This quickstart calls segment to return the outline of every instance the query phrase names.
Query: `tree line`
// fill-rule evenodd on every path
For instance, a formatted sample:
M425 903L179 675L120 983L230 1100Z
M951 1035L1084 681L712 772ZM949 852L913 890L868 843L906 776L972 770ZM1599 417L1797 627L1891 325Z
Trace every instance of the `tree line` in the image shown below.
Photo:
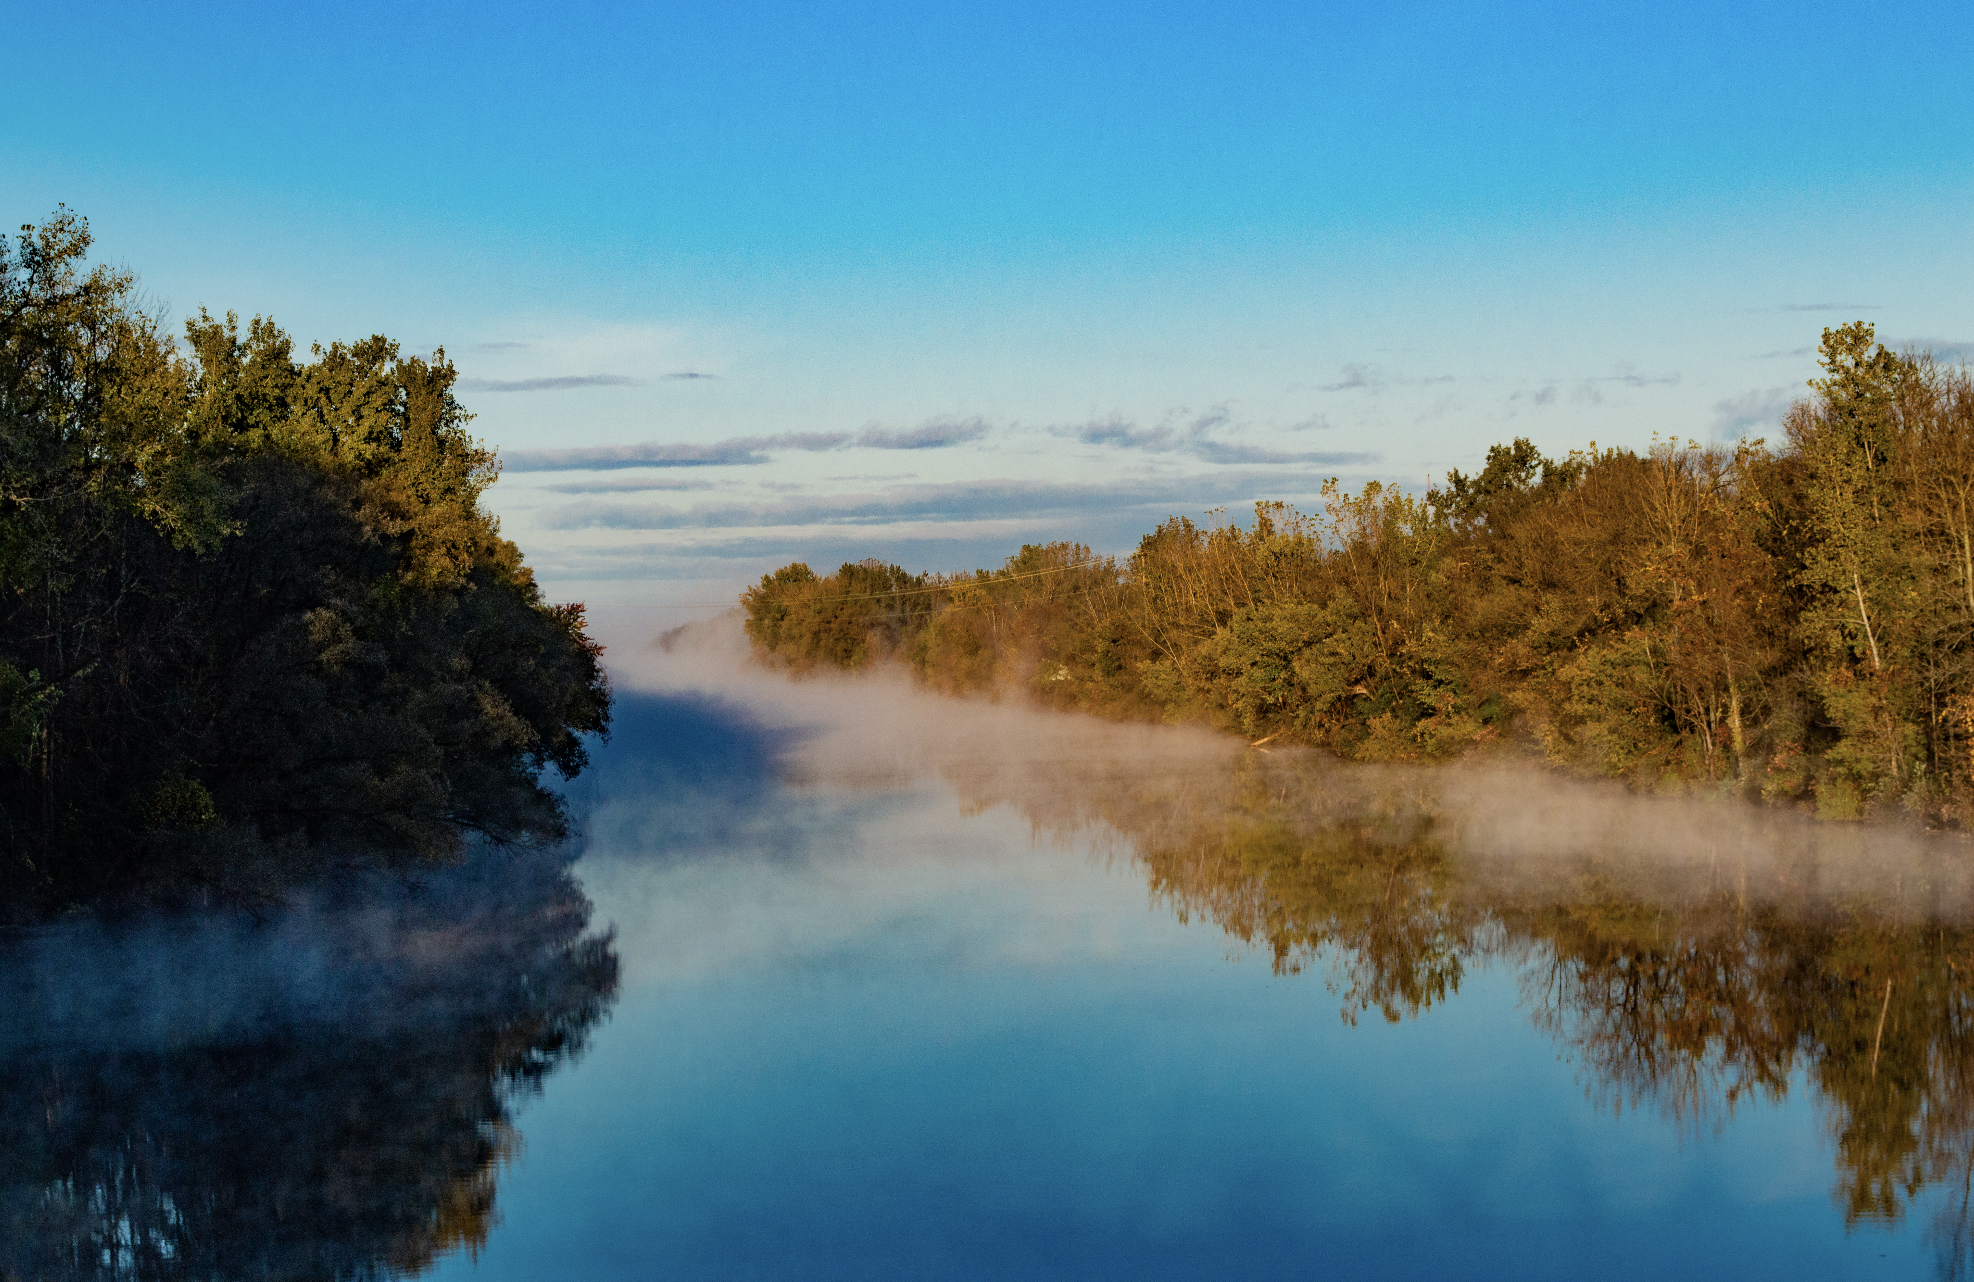
M742 595L748 634L764 658L800 670L902 659L930 686L955 693L1022 688L1046 705L1116 717L1201 723L1367 761L1434 761L1518 743L1562 766L1651 788L1716 790L1811 806L1830 819L1906 813L1960 826L1974 809L1974 377L1923 354L1892 352L1861 322L1823 332L1820 376L1785 418L1783 440L1724 448L1665 440L1644 451L1593 447L1548 459L1523 438L1489 449L1483 468L1419 496L1374 482L1353 493L1330 481L1317 514L1259 502L1250 523L1171 517L1120 562L1068 541L1027 546L998 570L946 577L865 561L820 577L800 562L778 570Z
M455 857L469 839L547 839L563 831L561 805L540 779L546 767L571 776L585 764L583 735L606 730L610 694L580 606L550 604L479 499L498 474L497 458L471 437L443 351L424 359L382 336L316 348L304 359L272 320L196 315L177 340L139 300L131 273L85 263L91 240L86 221L64 210L0 247L0 843L0 921L79 902L110 904L175 896L253 898L341 868L412 868Z

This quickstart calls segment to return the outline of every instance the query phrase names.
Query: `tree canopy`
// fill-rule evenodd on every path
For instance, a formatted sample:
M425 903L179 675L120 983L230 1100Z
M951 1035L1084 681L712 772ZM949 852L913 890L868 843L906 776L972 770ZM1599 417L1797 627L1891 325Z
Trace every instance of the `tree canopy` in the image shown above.
M0 837L8 852L0 888L11 917L77 901L107 903L174 895L256 897L341 867L407 867L455 858L469 839L544 840L563 831L561 806L539 777L548 766L571 776L585 765L584 736L608 729L609 690L579 605L551 605L479 499L499 473L495 454L470 436L446 355L410 356L384 336L316 348L304 360L273 320L196 315L177 342L138 300L131 274L85 263L91 239L83 219L64 210L0 247Z

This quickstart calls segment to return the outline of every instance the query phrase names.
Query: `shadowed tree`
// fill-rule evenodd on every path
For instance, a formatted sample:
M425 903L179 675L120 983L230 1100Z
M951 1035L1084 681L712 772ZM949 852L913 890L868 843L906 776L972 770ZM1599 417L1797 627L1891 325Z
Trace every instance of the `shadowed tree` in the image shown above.
M453 859L474 834L502 841L552 838L563 830L559 803L538 781L545 767L573 775L585 762L582 736L606 729L609 692L579 606L552 606L478 500L498 471L492 454L470 437L445 356L406 358L384 337L319 350L304 363L272 321L193 318L182 352L135 302L129 274L85 266L87 225L64 211L0 250L0 836L0 917L23 917L64 903L178 896L263 897L336 867Z

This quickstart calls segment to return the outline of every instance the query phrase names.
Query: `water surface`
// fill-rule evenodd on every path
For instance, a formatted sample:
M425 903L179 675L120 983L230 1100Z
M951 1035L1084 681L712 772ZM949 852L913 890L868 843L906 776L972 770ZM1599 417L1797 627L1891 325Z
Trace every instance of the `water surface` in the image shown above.
M814 1278L1957 1276L1967 1271L1974 1108L1963 863L1958 848L1906 834L1820 829L1791 818L1551 786L1510 773L1363 771L1199 735L925 700L892 683L787 685L655 668L620 700L617 734L576 793L588 821L581 857L508 854L409 888L304 904L276 918L57 928L11 946L0 1064L0 1275L26 1277Z

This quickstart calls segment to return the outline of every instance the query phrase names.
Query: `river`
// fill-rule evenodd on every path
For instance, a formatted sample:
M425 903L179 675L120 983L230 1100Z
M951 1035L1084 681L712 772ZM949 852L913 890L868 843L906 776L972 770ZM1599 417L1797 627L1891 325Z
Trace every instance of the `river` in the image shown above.
M297 899L286 911L145 923L63 923L7 944L0 1077L0 1278L438 1278L1959 1277L1973 1264L1974 1048L1967 857L1958 844L1902 830L1838 827L1705 799L1641 798L1517 768L1365 769L1182 729L1116 725L920 694L898 677L791 682L739 663L728 632L620 656L615 734L570 793L585 834L570 851L495 852L417 883Z

